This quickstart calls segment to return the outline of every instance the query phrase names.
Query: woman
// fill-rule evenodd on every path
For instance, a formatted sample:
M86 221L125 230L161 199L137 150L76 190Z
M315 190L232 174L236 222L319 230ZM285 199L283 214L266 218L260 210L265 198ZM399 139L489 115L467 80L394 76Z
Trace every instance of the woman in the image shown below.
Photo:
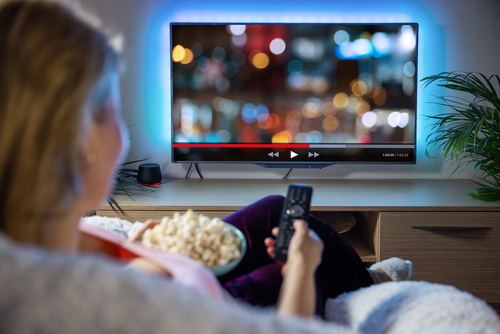
M283 269L283 264L273 258L275 240L267 236L276 235L280 229L276 227L279 221L284 200L282 196L273 195L264 198L222 219L243 232L249 242L245 255L237 267L219 279L222 286L231 296L246 303L261 306L269 306L278 304L278 311L282 311L286 307L291 313L309 317L313 315L314 310L317 316L324 317L326 299L337 297L341 293L352 291L372 284L390 280L384 272L375 270L367 270L358 255L345 239L332 228L311 215L309 219L311 230L307 231L305 222L297 221L296 235L291 244L291 259ZM95 236L99 239L116 244L142 257L131 262L132 267L147 270L151 272L175 278L185 276L197 276L197 272L186 272L178 264L186 256L150 250L142 245L128 243L125 238L109 232L105 234L99 227L115 230L113 222L118 218L111 218L94 216L84 218L80 228L86 235ZM293 278L297 273L308 274L301 277L303 281L288 289L282 287L282 271L291 272L285 278L285 286L298 278ZM308 252L314 253L298 268L290 269L294 264L295 256L301 258ZM213 290L213 284L196 283L188 285L198 290L198 286L207 285L204 290ZM101 250L113 256L120 256L116 247ZM390 259L376 265L394 262L408 266L405 261L398 259ZM217 298L222 298L225 294L218 289L211 294ZM161 268L143 259L150 259L163 267ZM286 300L288 295L295 295L288 303ZM400 270L394 274L402 275L405 270ZM408 277L397 277L393 280L400 280ZM140 230L148 228L147 222ZM132 225L122 220L121 224ZM293 312L293 307L301 311ZM296 250L298 245L304 248ZM160 223L152 221L152 224Z
M11 1L0 8L0 227L0 284L2 291L0 306L0 332L70 333L77 332L117 332L182 333L212 332L267 333L273 331L292 333L348 332L345 328L318 322L279 317L273 312L263 312L243 306L235 307L192 292L163 278L123 271L121 266L99 258L76 255L79 243L78 221L88 210L97 207L109 192L116 169L124 157L126 131L121 115L118 83L119 57L106 36L94 26L59 4L40 1ZM278 304L278 314L312 316L315 307L314 274L320 262L323 244L304 222L298 220L295 225L297 231L292 239ZM248 266L238 277L227 277L223 283L231 285L235 295L246 289L237 279L252 274ZM361 261L352 264L368 286L372 282L370 274L360 269ZM271 252L275 244L269 238L263 248ZM268 265L278 268L268 259Z

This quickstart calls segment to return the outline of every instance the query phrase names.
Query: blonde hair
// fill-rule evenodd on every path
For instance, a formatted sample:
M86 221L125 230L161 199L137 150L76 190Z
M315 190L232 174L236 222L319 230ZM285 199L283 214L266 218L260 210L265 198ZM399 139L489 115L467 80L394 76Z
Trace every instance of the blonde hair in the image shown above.
M24 222L36 222L35 233L42 233L44 224L64 217L75 207L82 192L80 169L80 150L86 128L92 119L99 121L105 116L103 110L110 93L110 77L118 70L119 54L111 45L107 36L97 28L93 22L84 19L73 10L56 2L40 1L10 1L0 7L0 229L11 235L23 228Z

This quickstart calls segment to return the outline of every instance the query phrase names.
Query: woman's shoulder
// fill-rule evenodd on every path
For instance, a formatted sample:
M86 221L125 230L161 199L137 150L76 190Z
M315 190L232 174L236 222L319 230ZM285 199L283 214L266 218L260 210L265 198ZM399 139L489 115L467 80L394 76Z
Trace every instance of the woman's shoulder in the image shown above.
M131 333L146 332L151 333L202 333L207 332L253 334L276 332L297 333L329 333L333 331L338 334L352 333L349 329L317 321L278 317L274 311L262 310L243 305L228 304L195 292L171 281L139 273L123 271L120 266L97 256L78 256L49 251L34 247L20 246L0 236L0 285L2 289L2 297L0 301L0 332L17 333L26 332L75 333L99 332L104 333L112 332Z
M102 332L97 326L120 329L125 333L129 332L126 327L134 317L125 316L125 312L135 313L150 308L144 299L149 295L147 290L156 289L162 290L165 295L171 290L169 281L161 284L148 276L122 270L118 264L99 256L81 256L46 250L38 247L19 245L9 240L4 236L0 236L0 285L2 289L2 297L0 301L0 332L35 332L70 333L89 332ZM141 297L144 304L140 304Z

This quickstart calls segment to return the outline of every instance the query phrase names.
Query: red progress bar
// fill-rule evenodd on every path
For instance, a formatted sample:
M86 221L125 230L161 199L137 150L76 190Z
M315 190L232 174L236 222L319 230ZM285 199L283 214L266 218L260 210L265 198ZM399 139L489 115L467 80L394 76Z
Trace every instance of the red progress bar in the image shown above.
M173 144L173 147L182 147L203 148L308 148L311 146L308 144L200 144L182 143L177 144Z

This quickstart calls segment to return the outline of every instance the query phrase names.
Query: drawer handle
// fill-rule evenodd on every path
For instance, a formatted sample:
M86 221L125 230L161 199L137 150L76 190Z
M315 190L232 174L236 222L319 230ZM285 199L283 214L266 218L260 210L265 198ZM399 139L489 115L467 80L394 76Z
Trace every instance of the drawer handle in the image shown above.
M455 232L469 231L484 230L489 230L493 228L489 227L459 227L439 226L411 226L412 229L424 230L431 231Z

